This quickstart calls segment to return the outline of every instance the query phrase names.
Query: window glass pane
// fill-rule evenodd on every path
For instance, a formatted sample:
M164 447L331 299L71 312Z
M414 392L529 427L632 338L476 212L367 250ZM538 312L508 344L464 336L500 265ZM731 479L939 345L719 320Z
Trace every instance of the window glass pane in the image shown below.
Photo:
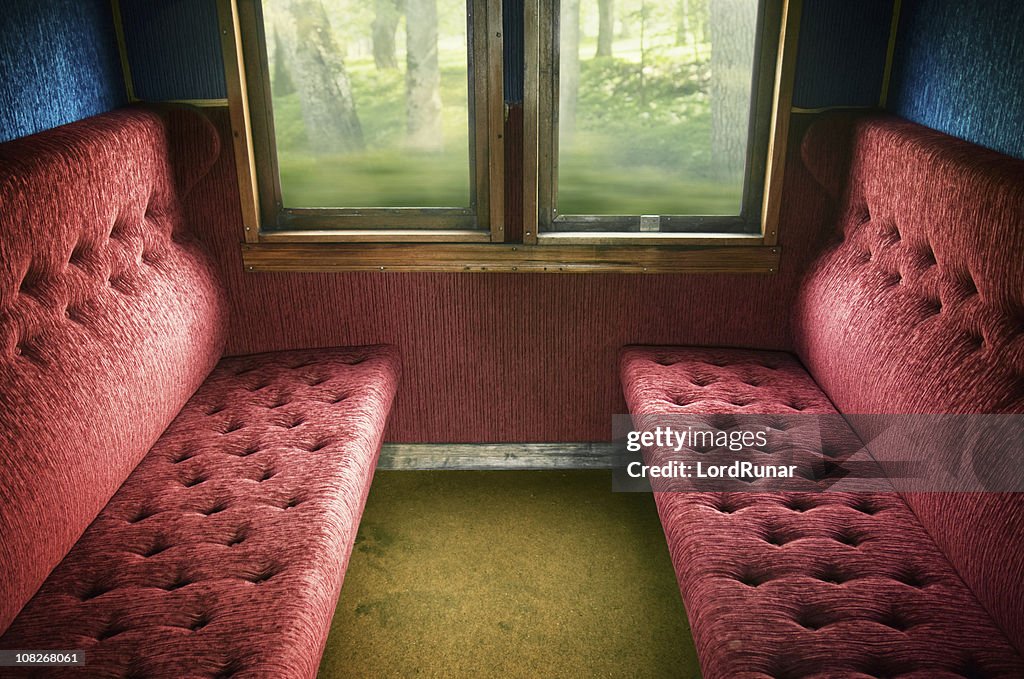
M559 152L557 209L560 214L604 214L739 215L741 206L749 127L758 6L757 0L560 0Z
M265 0L263 12L280 179L285 207L470 207L470 189L467 19L465 3L458 0Z

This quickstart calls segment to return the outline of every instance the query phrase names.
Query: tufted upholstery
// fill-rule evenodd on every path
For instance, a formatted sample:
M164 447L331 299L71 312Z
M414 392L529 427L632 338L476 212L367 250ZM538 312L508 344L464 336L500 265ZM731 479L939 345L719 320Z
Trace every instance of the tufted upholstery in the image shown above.
M900 497L894 493L847 493L823 492L657 492L655 497L706 678L760 677L1015 677L1024 675L1024 663ZM665 415L712 413L836 413L831 403L792 356L783 353L720 349L636 347L623 350L620 361L624 392L638 427ZM856 434L835 432L825 444L841 443L826 452L842 456L857 446ZM802 479L811 491L822 479ZM657 463L658 450L647 453L649 463Z
M376 347L288 352L224 359L193 397L0 640L0 648L73 648L85 650L91 677L314 677L372 476L386 418L397 383L398 357L392 347Z
M724 485L735 491L787 490L814 491L852 486L852 480L844 477L843 469L855 469L860 476L869 471L878 475L860 440L790 353L708 348L680 349L632 346L620 352L621 375L629 404L642 404L644 408L633 410L634 427L650 431L659 426L706 426L721 430L767 428L769 445L735 453L724 448L675 450L654 448L644 450L648 464L664 464L671 460L701 461L707 464L728 464L735 460L748 460L756 464L797 464L798 477L791 479L759 479L713 480L710 485L719 491ZM700 482L659 479L654 490L700 489ZM855 482L870 488L873 480ZM732 415L744 415L742 422ZM883 480L883 489L891 490Z
M1024 413L1024 186L1024 163L894 118L868 118L856 121L845 135L850 139L848 180L840 201L836 243L815 262L800 289L794 312L794 335L799 356L825 391L844 413ZM944 553L1020 651L1024 645L1024 498L1019 494L972 494L906 493L906 501ZM802 151L809 167L826 168L823 158L837 154L826 135L811 134ZM931 450L934 456L957 455L959 450Z
M175 677L312 677L316 673L398 379L399 362L395 349L382 346L296 351L225 359L215 368L224 346L226 303L211 266L190 235L179 203L218 155L218 140L206 119L186 110L125 109L0 146L0 549L0 649L84 649L88 668L1 671L6 676Z
M162 116L152 111L125 110L0 145L0 470L0 633L4 630L90 523L217 362L224 344L226 303L208 259L187 235L179 201L216 155L218 143L209 124L194 116ZM190 171L171 161L185 151L171 143L169 129L179 124L191 127Z

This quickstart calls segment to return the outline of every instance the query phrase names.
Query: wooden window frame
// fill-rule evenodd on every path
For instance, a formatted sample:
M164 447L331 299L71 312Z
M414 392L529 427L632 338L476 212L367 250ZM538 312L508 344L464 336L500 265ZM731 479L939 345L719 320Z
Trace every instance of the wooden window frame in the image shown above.
M250 106L253 94L245 78L248 60L265 51L249 46L243 38L242 23L252 20L252 0L218 0L228 95L243 220L243 265L246 271L393 271L587 273L777 273L782 252L778 244L780 202L790 117L796 52L802 0L768 0L781 3L778 45L773 78L769 79L772 96L759 233L732 233L538 232L541 163L550 162L540 141L541 47L542 0L524 0L525 48L522 201L521 242L506 242L504 224L502 57L501 3L475 0L474 21L484 21L486 67L475 61L476 74L486 71L486 137L488 175L486 229L434 228L422 222L414 228L388 219L396 210L364 211L360 228L341 228L327 222L305 228L280 230L275 222L267 222L261 206L252 120L262 115Z
M504 240L503 196L504 177L501 3L484 0L470 0L467 4L470 92L470 207L462 208L371 207L365 208L304 208L283 206L275 137L267 52L260 0L218 0L228 93L240 187L245 222L245 243L374 242L500 242Z
M560 215L557 211L558 120L557 112L559 69L558 0L526 0L525 36L526 58L524 117L524 135L529 150L536 154L536 160L524 160L524 193L535 197L524 211L524 241L531 244L652 245L776 246L778 238L779 196L784 168L795 67L796 42L802 5L802 0L765 0L759 4L754 65L756 76L752 93L750 124L741 213L737 216L707 216L659 215L660 231L640 232L640 215Z

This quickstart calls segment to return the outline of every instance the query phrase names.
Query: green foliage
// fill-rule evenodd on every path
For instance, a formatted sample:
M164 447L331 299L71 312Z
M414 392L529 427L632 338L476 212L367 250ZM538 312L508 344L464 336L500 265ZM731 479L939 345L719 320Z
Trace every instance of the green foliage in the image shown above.
M596 0L582 0L581 11L580 69L577 112L573 135L564 135L559 157L558 208L561 214L735 214L740 207L742 185L714 180L711 170L710 46L703 35L705 0L692 0L688 32L682 35L677 4L617 0L618 26L611 57L594 58L596 31ZM330 207L408 206L445 207L468 205L470 191L466 51L459 0L440 0L439 53L444 147L442 152L413 154L404 146L406 127L404 25L397 28L398 69L376 69L368 43L373 3L366 0L345 0L325 4L341 41L367 151L348 155L315 155L316 140L307 138L298 95L274 96L274 118L284 199L289 206Z

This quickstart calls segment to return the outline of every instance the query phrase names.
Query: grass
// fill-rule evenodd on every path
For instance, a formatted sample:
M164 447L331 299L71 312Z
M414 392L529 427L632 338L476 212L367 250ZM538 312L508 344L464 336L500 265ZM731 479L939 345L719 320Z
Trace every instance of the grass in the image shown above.
M609 471L482 472L466 471L378 471L370 493L320 669L321 679L348 677L699 677L694 648L651 494L612 493Z

